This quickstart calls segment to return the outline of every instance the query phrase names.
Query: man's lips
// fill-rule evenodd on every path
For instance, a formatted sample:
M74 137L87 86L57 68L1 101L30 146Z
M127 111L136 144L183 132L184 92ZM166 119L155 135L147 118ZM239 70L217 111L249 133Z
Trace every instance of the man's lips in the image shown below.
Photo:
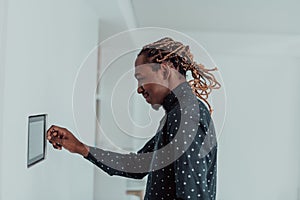
M145 92L144 91L143 96L146 100L147 97L149 97L149 93Z

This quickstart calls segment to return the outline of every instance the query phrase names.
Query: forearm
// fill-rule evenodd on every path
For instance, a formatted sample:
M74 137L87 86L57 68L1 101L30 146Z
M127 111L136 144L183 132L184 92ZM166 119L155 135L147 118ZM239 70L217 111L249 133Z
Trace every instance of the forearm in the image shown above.
M135 170L133 169L137 168L142 165L140 157L136 154L121 154L113 152L103 150L98 148L92 147L88 147L89 151L88 155L84 157L91 162L110 175L116 175L126 177L128 178L141 179L147 175L148 174L148 170L149 164L148 166L147 162L143 162L144 169L138 168L141 170Z

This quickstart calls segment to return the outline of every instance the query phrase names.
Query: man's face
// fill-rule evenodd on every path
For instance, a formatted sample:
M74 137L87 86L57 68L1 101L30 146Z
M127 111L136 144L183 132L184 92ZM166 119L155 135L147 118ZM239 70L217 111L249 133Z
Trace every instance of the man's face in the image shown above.
M163 102L163 101L166 96L170 91L168 88L168 80L165 76L162 69L160 68L156 70L152 70L154 65L160 65L156 63L148 63L144 64L144 58L141 54L136 60L135 65L135 76L138 82L138 85L137 92L142 95L145 99L153 108L157 110Z

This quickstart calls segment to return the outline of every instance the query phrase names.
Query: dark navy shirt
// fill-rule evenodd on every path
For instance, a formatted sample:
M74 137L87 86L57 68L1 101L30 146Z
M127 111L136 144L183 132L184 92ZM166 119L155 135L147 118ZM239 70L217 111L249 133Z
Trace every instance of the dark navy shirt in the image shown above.
M146 190L144 200L178 200L183 199L216 200L217 150L217 143L214 125L207 108L193 93L188 83L184 82L178 86L167 95L162 105L166 112L154 137L149 140L137 153L123 154L107 151L94 147L90 147L90 152L86 158L106 172L110 175L117 175L137 179L141 179L148 175Z

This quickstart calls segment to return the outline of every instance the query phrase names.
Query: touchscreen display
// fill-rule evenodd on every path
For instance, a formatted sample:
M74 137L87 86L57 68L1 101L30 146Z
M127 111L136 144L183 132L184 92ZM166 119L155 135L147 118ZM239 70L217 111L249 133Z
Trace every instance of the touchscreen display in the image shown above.
M42 160L45 158L46 134L46 115L37 115L35 116L29 116L28 131L28 148L27 163L27 167L29 167Z

